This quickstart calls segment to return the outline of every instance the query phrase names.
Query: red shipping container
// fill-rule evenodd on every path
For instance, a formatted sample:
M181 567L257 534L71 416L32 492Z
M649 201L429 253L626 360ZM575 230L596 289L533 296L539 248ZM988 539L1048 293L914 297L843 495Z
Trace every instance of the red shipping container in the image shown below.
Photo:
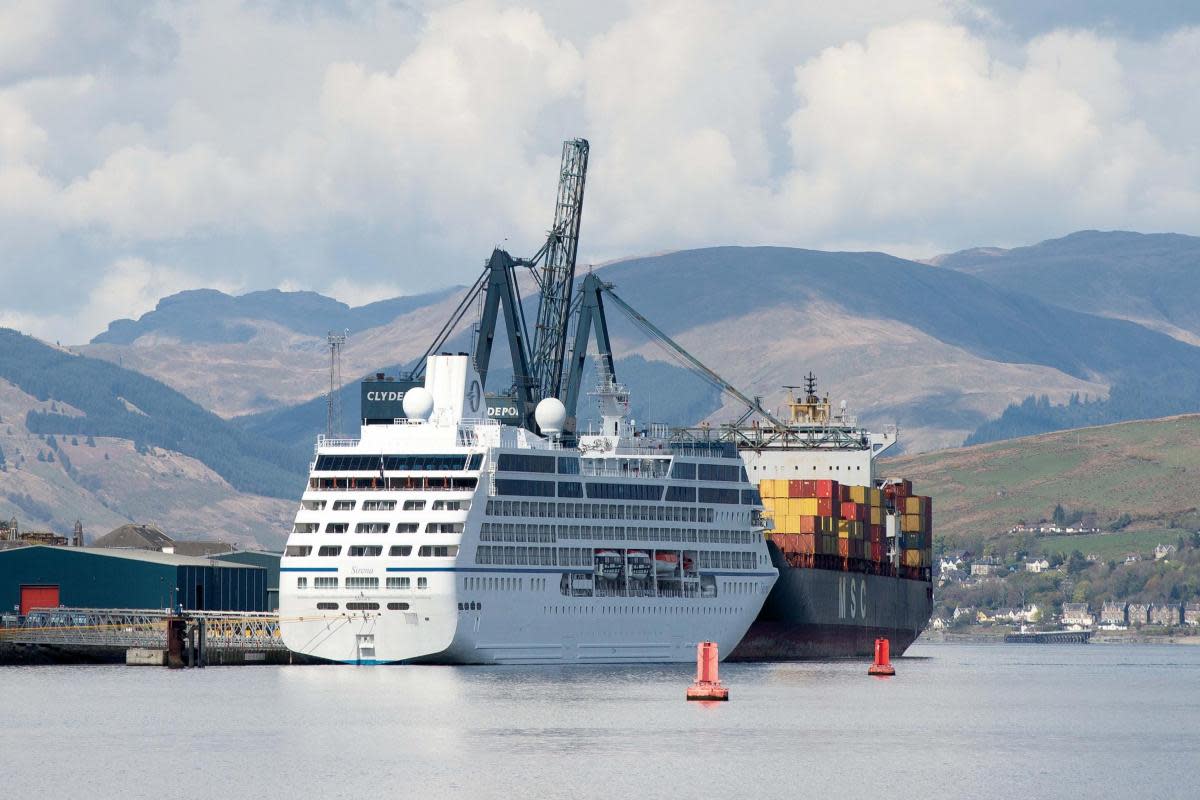
M816 497L816 480L807 479L801 481L801 497L807 498Z
M818 532L818 518L811 516L803 516L799 518L799 532L803 534L813 534Z
M808 555L816 553L816 538L815 534L800 534L795 536L797 552Z
M798 498L803 496L801 490L802 481L798 480L788 480L788 498Z
M838 518L838 508L834 501L830 498L819 498L817 501L818 515L822 517L831 518Z
M883 525L870 525L868 532L869 540L872 542L883 542L885 538L885 529Z
M840 500L840 487L837 481L831 480L815 480L816 488L816 496L819 498L836 498Z
M849 557L849 549L850 539L844 539L838 538L838 555L847 558Z
M873 541L870 543L871 555L871 560L875 562L883 562L884 548L882 542Z

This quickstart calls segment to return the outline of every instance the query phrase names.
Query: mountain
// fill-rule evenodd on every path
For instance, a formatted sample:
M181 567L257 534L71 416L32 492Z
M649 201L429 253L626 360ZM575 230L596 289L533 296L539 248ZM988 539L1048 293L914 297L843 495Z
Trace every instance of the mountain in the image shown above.
M63 531L79 518L91 527L134 521L154 522L181 534L277 545L304 479L285 448L267 439L245 433L166 386L142 374L60 349L7 329L0 329L0 445L5 473L0 478L0 514L16 516L28 525L48 525Z
M863 422L873 425L900 423L905 446L912 452L956 445L1032 393L1065 407L1084 406L1102 423L1115 409L1095 403L1115 386L1128 406L1138 399L1127 387L1156 386L1169 411L1200 408L1200 349L1128 321L1058 308L1024 293L1000 288L969 274L876 253L835 253L776 247L718 247L626 260L605 266L598 272L626 301L735 385L766 397L769 406L783 402L782 384L795 383L811 368L835 400L845 398ZM669 386L668 397L651 402L644 418L681 424L728 419L739 411L734 403L722 405L709 385L692 378L611 303L607 305L619 377L630 385L635 402ZM311 436L324 427L323 401L318 400L241 420L251 430L311 448ZM347 420L356 419L357 389L349 385L342 396ZM505 384L502 348L496 348L501 360L489 382L492 390ZM466 339L449 349L465 349Z
M187 291L165 298L138 320L118 320L89 344L72 350L134 369L165 383L220 416L233 417L296 404L325 392L329 383L327 332L350 331L342 356L344 375L357 377L373 370L377 365L410 359L420 354L458 301L462 289L453 287L438 292L386 300L356 308L312 292L261 291L235 297L213 290Z
M932 264L973 275L1002 288L1027 293L1055 306L1133 321L1191 344L1200 344L1200 248L1200 237L1170 233L1148 234L1123 231L1092 231L1082 231L1030 246L1011 249L977 248L931 258Z
M1200 238L1173 234L1146 234L1118 231L1081 231L1059 239L1016 249L978 248L931 259L935 265L979 277L995 286L1029 294L1066 313L1067 309L1131 321L1191 345L1200 345ZM982 424L965 442L971 444L1042 432L1197 410L1200 385L1188 367L1173 369L1166 365L1164 370L1133 370L1112 384L1108 399L1063 404L1031 395L1005 409L1001 416ZM1159 351L1147 351L1148 358L1157 359Z
M1200 481L1200 452L1194 445L1200 438L1200 414L1078 429L880 461L883 474L911 478L917 490L934 498L935 534L950 546L965 545L980 553L983 544L1019 522L1050 520L1056 505L1107 531L1117 527L1123 532L1175 530L1182 533L1200 529L1200 504L1194 488ZM1091 537L1067 537L1086 552L1116 540L1111 532Z

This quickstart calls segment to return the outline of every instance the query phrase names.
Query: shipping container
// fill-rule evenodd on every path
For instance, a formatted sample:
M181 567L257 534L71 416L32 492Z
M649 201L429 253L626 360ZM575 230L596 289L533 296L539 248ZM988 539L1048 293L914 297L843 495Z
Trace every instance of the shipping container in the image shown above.
M818 498L823 498L832 499L836 498L840 500L841 494L840 486L837 481L824 479L815 481L815 493Z

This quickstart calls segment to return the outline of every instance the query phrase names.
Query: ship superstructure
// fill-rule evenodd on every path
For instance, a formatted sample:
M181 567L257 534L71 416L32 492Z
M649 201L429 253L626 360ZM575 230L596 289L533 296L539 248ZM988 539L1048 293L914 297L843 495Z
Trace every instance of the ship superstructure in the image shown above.
M480 417L483 389L467 355L430 356L423 387L409 390L403 403L408 418L364 427L358 440L319 439L308 482L282 564L280 615L284 643L297 652L337 662L552 663L691 661L698 641L712 640L730 653L757 615L776 578L762 531L760 499L732 445L673 441L665 429L639 430L627 417L627 392L608 375L595 393L601 402L602 428L568 447L556 439L565 418L560 402L544 399L536 412L543 435Z

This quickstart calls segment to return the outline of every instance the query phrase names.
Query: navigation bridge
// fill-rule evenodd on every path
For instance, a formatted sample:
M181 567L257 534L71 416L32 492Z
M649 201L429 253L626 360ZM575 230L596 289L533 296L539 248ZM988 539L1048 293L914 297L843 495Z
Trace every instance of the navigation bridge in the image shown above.
M175 615L168 610L57 608L30 609L26 615L0 617L0 661L126 661L130 663L166 663L171 655L178 659L177 666L203 666L207 664L288 663L291 656L280 637L277 614L246 612L210 612L190 611Z

